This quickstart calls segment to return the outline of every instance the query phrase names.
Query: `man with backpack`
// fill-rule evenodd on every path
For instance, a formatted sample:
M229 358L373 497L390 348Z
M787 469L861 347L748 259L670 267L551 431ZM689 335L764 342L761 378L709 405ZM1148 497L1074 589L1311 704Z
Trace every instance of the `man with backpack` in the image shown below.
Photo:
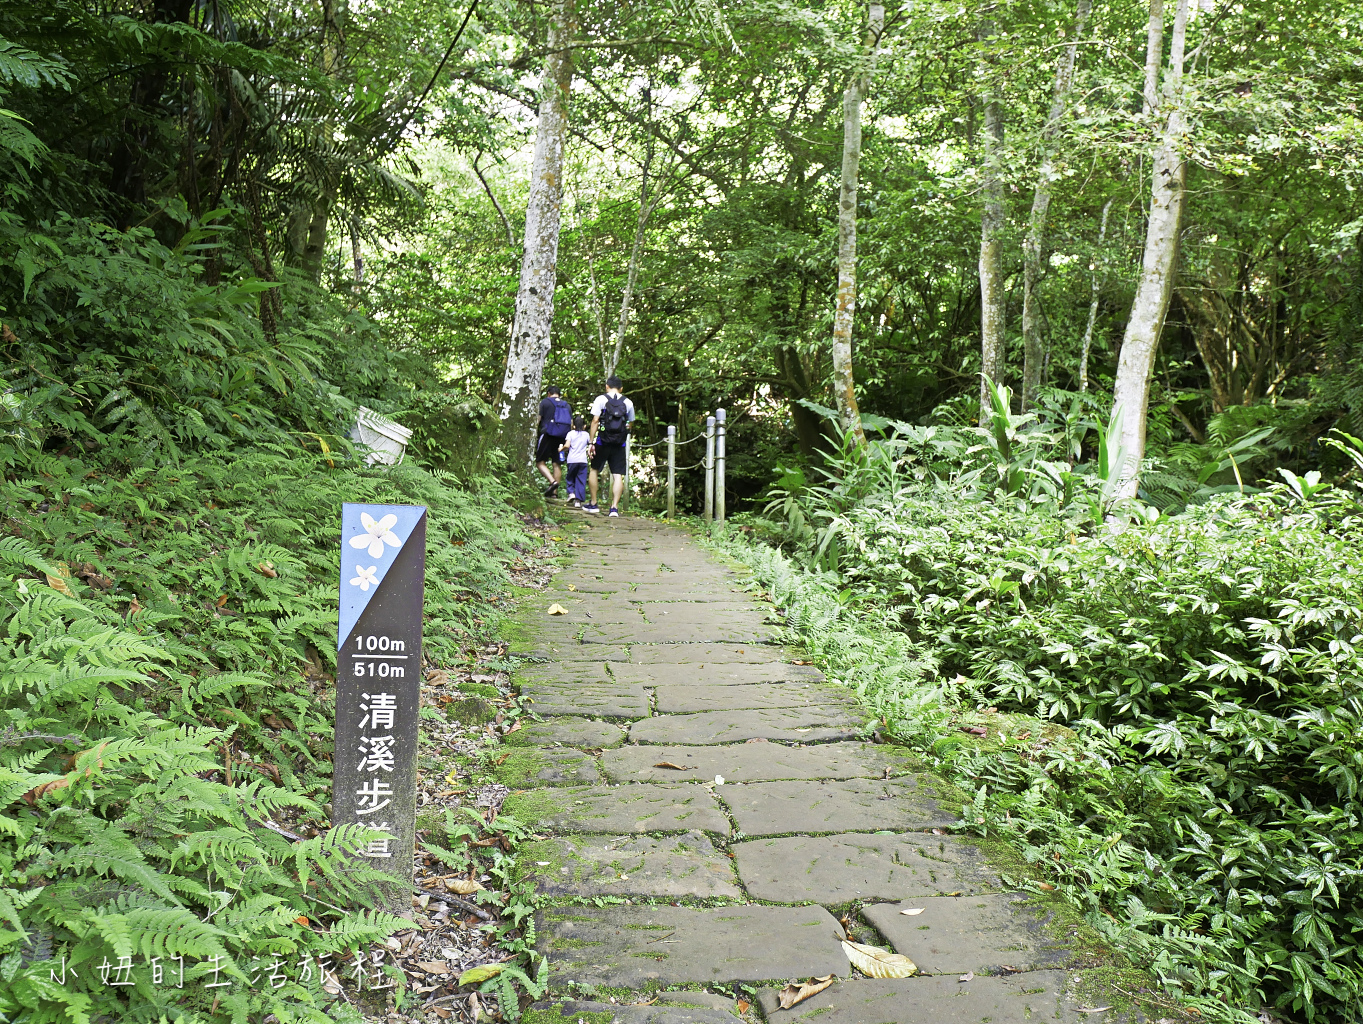
M562 474L559 452L572 425L571 407L561 396L561 389L551 385L539 405L539 437L536 445L535 458L537 468L548 482L544 496L551 498L556 496Z
M582 507L585 512L600 512L597 502L598 492L598 472L608 464L612 475L612 501L609 511L611 517L619 517L618 507L623 495L627 462L627 447L630 425L636 416L633 403L622 395L622 380L612 375L606 382L606 393L598 396L591 405L592 420L589 432L592 440L589 480L590 503Z

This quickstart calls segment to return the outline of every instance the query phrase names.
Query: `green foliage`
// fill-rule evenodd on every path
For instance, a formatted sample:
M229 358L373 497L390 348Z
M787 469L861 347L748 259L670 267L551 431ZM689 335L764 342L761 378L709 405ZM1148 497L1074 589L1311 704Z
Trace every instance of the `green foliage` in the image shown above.
M1252 493L1217 496L1174 517L1128 512L1113 520L1071 514L1054 502L1019 501L1004 487L957 490L915 480L906 457L894 481L838 508L812 492L801 510L815 532L800 539L784 524L752 523L804 557L816 556L818 530L834 531L832 572L812 573L760 548L735 547L754 567L798 636L892 720L891 731L936 759L977 796L962 812L971 828L1011 839L1109 935L1177 992L1239 1008L1272 1007L1294 1020L1355 1020L1363 998L1363 948L1357 924L1363 901L1363 850L1356 824L1363 816L1363 575L1356 556L1363 533L1363 502L1313 473ZM951 723L976 705L1032 717L1030 741L1020 726L983 749L966 742ZM844 479L865 471L835 460L829 471ZM1363 456L1342 438L1335 442L1361 467Z
M233 983L222 1012L290 1014L289 1019L328 1020L315 959L368 945L400 924L380 914L333 909L373 904L375 875L349 857L371 837L361 825L327 829L321 808L329 783L338 558L335 531L342 499L429 505L426 650L436 659L450 661L505 577L501 567L521 538L493 485L461 490L409 463L386 472L363 469L344 443L323 454L275 446L229 449L131 469L117 455L137 456L139 443L106 433L100 460L9 449L13 475L0 482L0 508L14 534L0 541L0 786L5 807L0 823L0 953L16 981L0 999L0 1012L78 1021L84 1013L154 1019L181 998L206 1007L215 992L190 983L173 997L142 982L133 991L104 987L95 968L106 957L185 957L189 967L214 956ZM291 980L281 988L246 987L255 959L288 961ZM80 978L60 988L45 979L63 955ZM288 838L301 822L322 830L311 839ZM310 982L296 981L303 960L315 963ZM227 750L236 751L233 776L224 771Z

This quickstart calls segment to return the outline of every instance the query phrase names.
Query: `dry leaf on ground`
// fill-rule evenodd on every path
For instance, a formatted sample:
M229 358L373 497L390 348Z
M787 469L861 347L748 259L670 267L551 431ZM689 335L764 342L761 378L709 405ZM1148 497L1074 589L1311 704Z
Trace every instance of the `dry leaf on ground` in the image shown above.
M925 908L907 908L900 911L900 915L911 916L916 916L922 914Z
M443 961L418 961L416 966L424 972L428 974L443 974L448 972L448 964Z
M468 895L485 888L482 884L475 880L463 879L452 879L446 881L446 886L449 890L461 895Z
M655 763L652 767L681 771L693 770L693 767L684 766L668 761Z
M958 982L964 983L972 981L974 978L973 972L968 972L958 977Z
M879 947L843 940L842 946L852 965L869 977L885 979L897 979L911 977L917 969L913 961L906 956L890 952Z
M569 614L567 609L560 604L554 603L548 608L548 614L552 616L561 616Z
M741 1015L747 1012L751 1005L749 1001L745 999L739 999L736 1005L738 1013Z
M807 999L831 986L835 978L834 974L812 978L805 982L798 984L791 983L786 985L779 994L779 1004L782 1009L787 1009Z

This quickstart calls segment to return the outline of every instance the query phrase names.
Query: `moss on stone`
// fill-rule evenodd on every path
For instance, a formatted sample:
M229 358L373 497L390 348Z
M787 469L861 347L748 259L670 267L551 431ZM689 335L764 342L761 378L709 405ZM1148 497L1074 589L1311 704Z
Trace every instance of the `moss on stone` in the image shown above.
M567 809L566 799L568 794L548 788L543 788L513 793L507 797L501 811L532 827L537 823L553 815L564 813Z
M494 686L487 684L466 681L458 684L457 689L461 692L496 700L501 697L500 691Z
M537 783L537 775L552 764L535 748L517 748L510 751L505 761L494 769L494 775L497 781L513 789L527 788Z
M586 1024L611 1024L615 1014L611 1012L586 1012L576 1011L568 1017L561 1013L562 1005L549 1008L533 1008L525 1012L521 1017L521 1021L525 1024L573 1024L580 1021Z
M448 718L467 726L473 726L482 725L495 719L497 710L483 698L475 696L470 696L454 702L447 706L446 713Z

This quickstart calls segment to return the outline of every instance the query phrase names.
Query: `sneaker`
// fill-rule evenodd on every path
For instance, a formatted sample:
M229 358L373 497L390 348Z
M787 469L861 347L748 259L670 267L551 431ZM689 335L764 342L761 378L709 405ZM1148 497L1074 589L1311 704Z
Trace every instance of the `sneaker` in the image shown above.
M598 513L600 510L597 504L588 503L581 506L583 511L589 513Z
M618 518L620 514L616 507L611 507L608 514L608 517L614 517Z

